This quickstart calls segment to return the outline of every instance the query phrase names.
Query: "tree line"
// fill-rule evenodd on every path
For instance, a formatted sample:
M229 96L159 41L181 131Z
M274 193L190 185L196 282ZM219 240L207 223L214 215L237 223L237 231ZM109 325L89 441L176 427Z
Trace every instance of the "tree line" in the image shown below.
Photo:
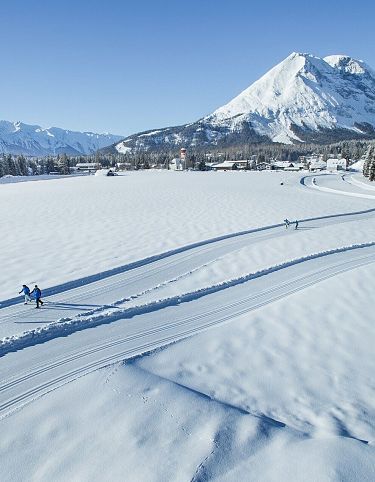
M313 155L320 156L325 160L332 156L340 156L347 159L359 160L365 156L373 155L375 147L374 141L352 140L326 145L299 143L301 144L287 145L274 143L266 144L261 143L255 144L246 144L221 148L213 146L200 147L188 149L187 166L200 169L204 169L206 162L220 162L228 160L233 161L245 159L254 160L258 162L268 162L272 159L295 162L302 156L309 156ZM97 152L91 155L83 156L70 156L63 154L56 156L34 157L28 158L22 155L0 154L0 177L6 175L21 176L47 174L53 172L61 174L69 174L72 168L78 163L85 163L90 162L99 163L104 167L115 167L119 163L125 164L131 169L147 169L153 167L168 168L171 160L179 155L179 149L174 147L164 147L155 151L137 151L129 153ZM366 173L370 162L366 162Z
M53 172L58 172L64 174L69 174L69 163L68 156L64 155L55 157L27 158L22 155L2 154L0 157L0 178L7 175L16 176L24 176L46 174Z

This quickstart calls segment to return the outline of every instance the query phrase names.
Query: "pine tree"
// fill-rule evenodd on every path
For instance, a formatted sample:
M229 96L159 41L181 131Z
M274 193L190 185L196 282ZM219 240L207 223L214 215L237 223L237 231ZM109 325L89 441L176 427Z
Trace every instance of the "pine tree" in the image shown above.
M22 155L21 155L17 157L16 162L16 169L18 173L18 175L25 176L29 175L28 174L27 163L25 157Z
M371 160L367 159L364 162L363 169L363 173L364 177L369 177L369 173L370 161Z
M375 158L374 158L370 161L369 168L369 180L371 181L375 181Z
M363 174L365 177L369 177L371 181L375 180L375 150L374 146L369 146L367 151L365 160L363 168Z
M203 159L199 161L198 166L198 170L201 171L205 171L206 169L206 165L204 160Z
M64 152L61 157L60 155L58 158L58 164L59 170L61 174L69 174L70 172L70 161L68 157Z

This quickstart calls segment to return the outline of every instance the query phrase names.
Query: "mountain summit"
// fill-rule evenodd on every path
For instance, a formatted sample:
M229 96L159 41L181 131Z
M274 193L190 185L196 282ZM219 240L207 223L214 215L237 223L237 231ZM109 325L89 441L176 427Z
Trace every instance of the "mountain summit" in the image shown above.
M364 138L375 138L375 72L363 62L344 55L334 55L323 58L304 53L293 53L232 100L209 115L191 124L146 132L130 136L116 146L116 150L123 152L133 149L146 149L171 146L228 145L247 142L267 142L294 143L310 141L315 142L330 142L343 139Z
M213 123L229 122L236 117L235 124L247 120L258 133L265 135L275 142L288 143L301 140L298 135L298 130L310 130L333 129L340 128L362 132L356 124L375 124L375 75L364 63L345 56L335 55L322 59L309 54L293 53L226 105L218 109L210 116L205 118Z

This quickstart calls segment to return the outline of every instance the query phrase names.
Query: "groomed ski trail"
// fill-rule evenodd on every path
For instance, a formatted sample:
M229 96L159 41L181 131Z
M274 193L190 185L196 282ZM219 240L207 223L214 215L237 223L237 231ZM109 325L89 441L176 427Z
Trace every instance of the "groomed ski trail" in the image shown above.
M93 329L79 331L62 338L52 339L41 345L24 347L20 351L4 354L0 368L0 418L7 416L15 410L47 393L88 373L113 363L136 356L224 323L337 275L375 262L375 242L366 245L342 247L332 251L319 253L278 266L269 268L268 272L263 272L230 282L227 286L210 288L196 297L189 294L151 309L144 307L137 312L125 314L115 323L100 325Z
M301 179L301 184L308 188L318 191L331 194L367 199L375 200L375 195L366 194L358 191L368 190L366 191L372 190L371 186L367 186L359 181L348 181L346 175L328 174L321 174L319 175L309 175Z
M61 319L72 318L81 313L85 314L91 312L102 311L110 307L119 300L133 299L148 291L156 289L160 286L181 278L229 253L233 252L247 246L267 240L288 236L298 235L298 231L283 229L283 223L282 223L224 235L185 246L104 272L55 287L43 290L43 299L47 298L47 302L42 310L35 310L33 305L24 306L21 297L5 300L1 303L0 316L0 338L12 336L17 333L21 333L31 325L35 327L43 326ZM318 229L324 226L368 219L375 216L375 209L335 214L300 220L304 227Z

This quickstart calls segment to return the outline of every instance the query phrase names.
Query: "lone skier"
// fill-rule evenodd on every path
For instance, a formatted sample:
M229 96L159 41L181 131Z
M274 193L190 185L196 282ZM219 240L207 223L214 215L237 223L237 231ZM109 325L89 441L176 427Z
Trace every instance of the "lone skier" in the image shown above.
M43 301L41 299L41 291L40 289L36 284L34 288L31 292L30 295L33 294L36 302L36 308L40 308L39 305L39 304L43 305Z
M24 295L24 304L26 304L30 301L31 302L32 300L30 294L30 290L28 286L24 284L22 286L21 292L20 290L19 294L23 293Z
M298 228L299 223L297 219L295 222L295 230L299 229Z

